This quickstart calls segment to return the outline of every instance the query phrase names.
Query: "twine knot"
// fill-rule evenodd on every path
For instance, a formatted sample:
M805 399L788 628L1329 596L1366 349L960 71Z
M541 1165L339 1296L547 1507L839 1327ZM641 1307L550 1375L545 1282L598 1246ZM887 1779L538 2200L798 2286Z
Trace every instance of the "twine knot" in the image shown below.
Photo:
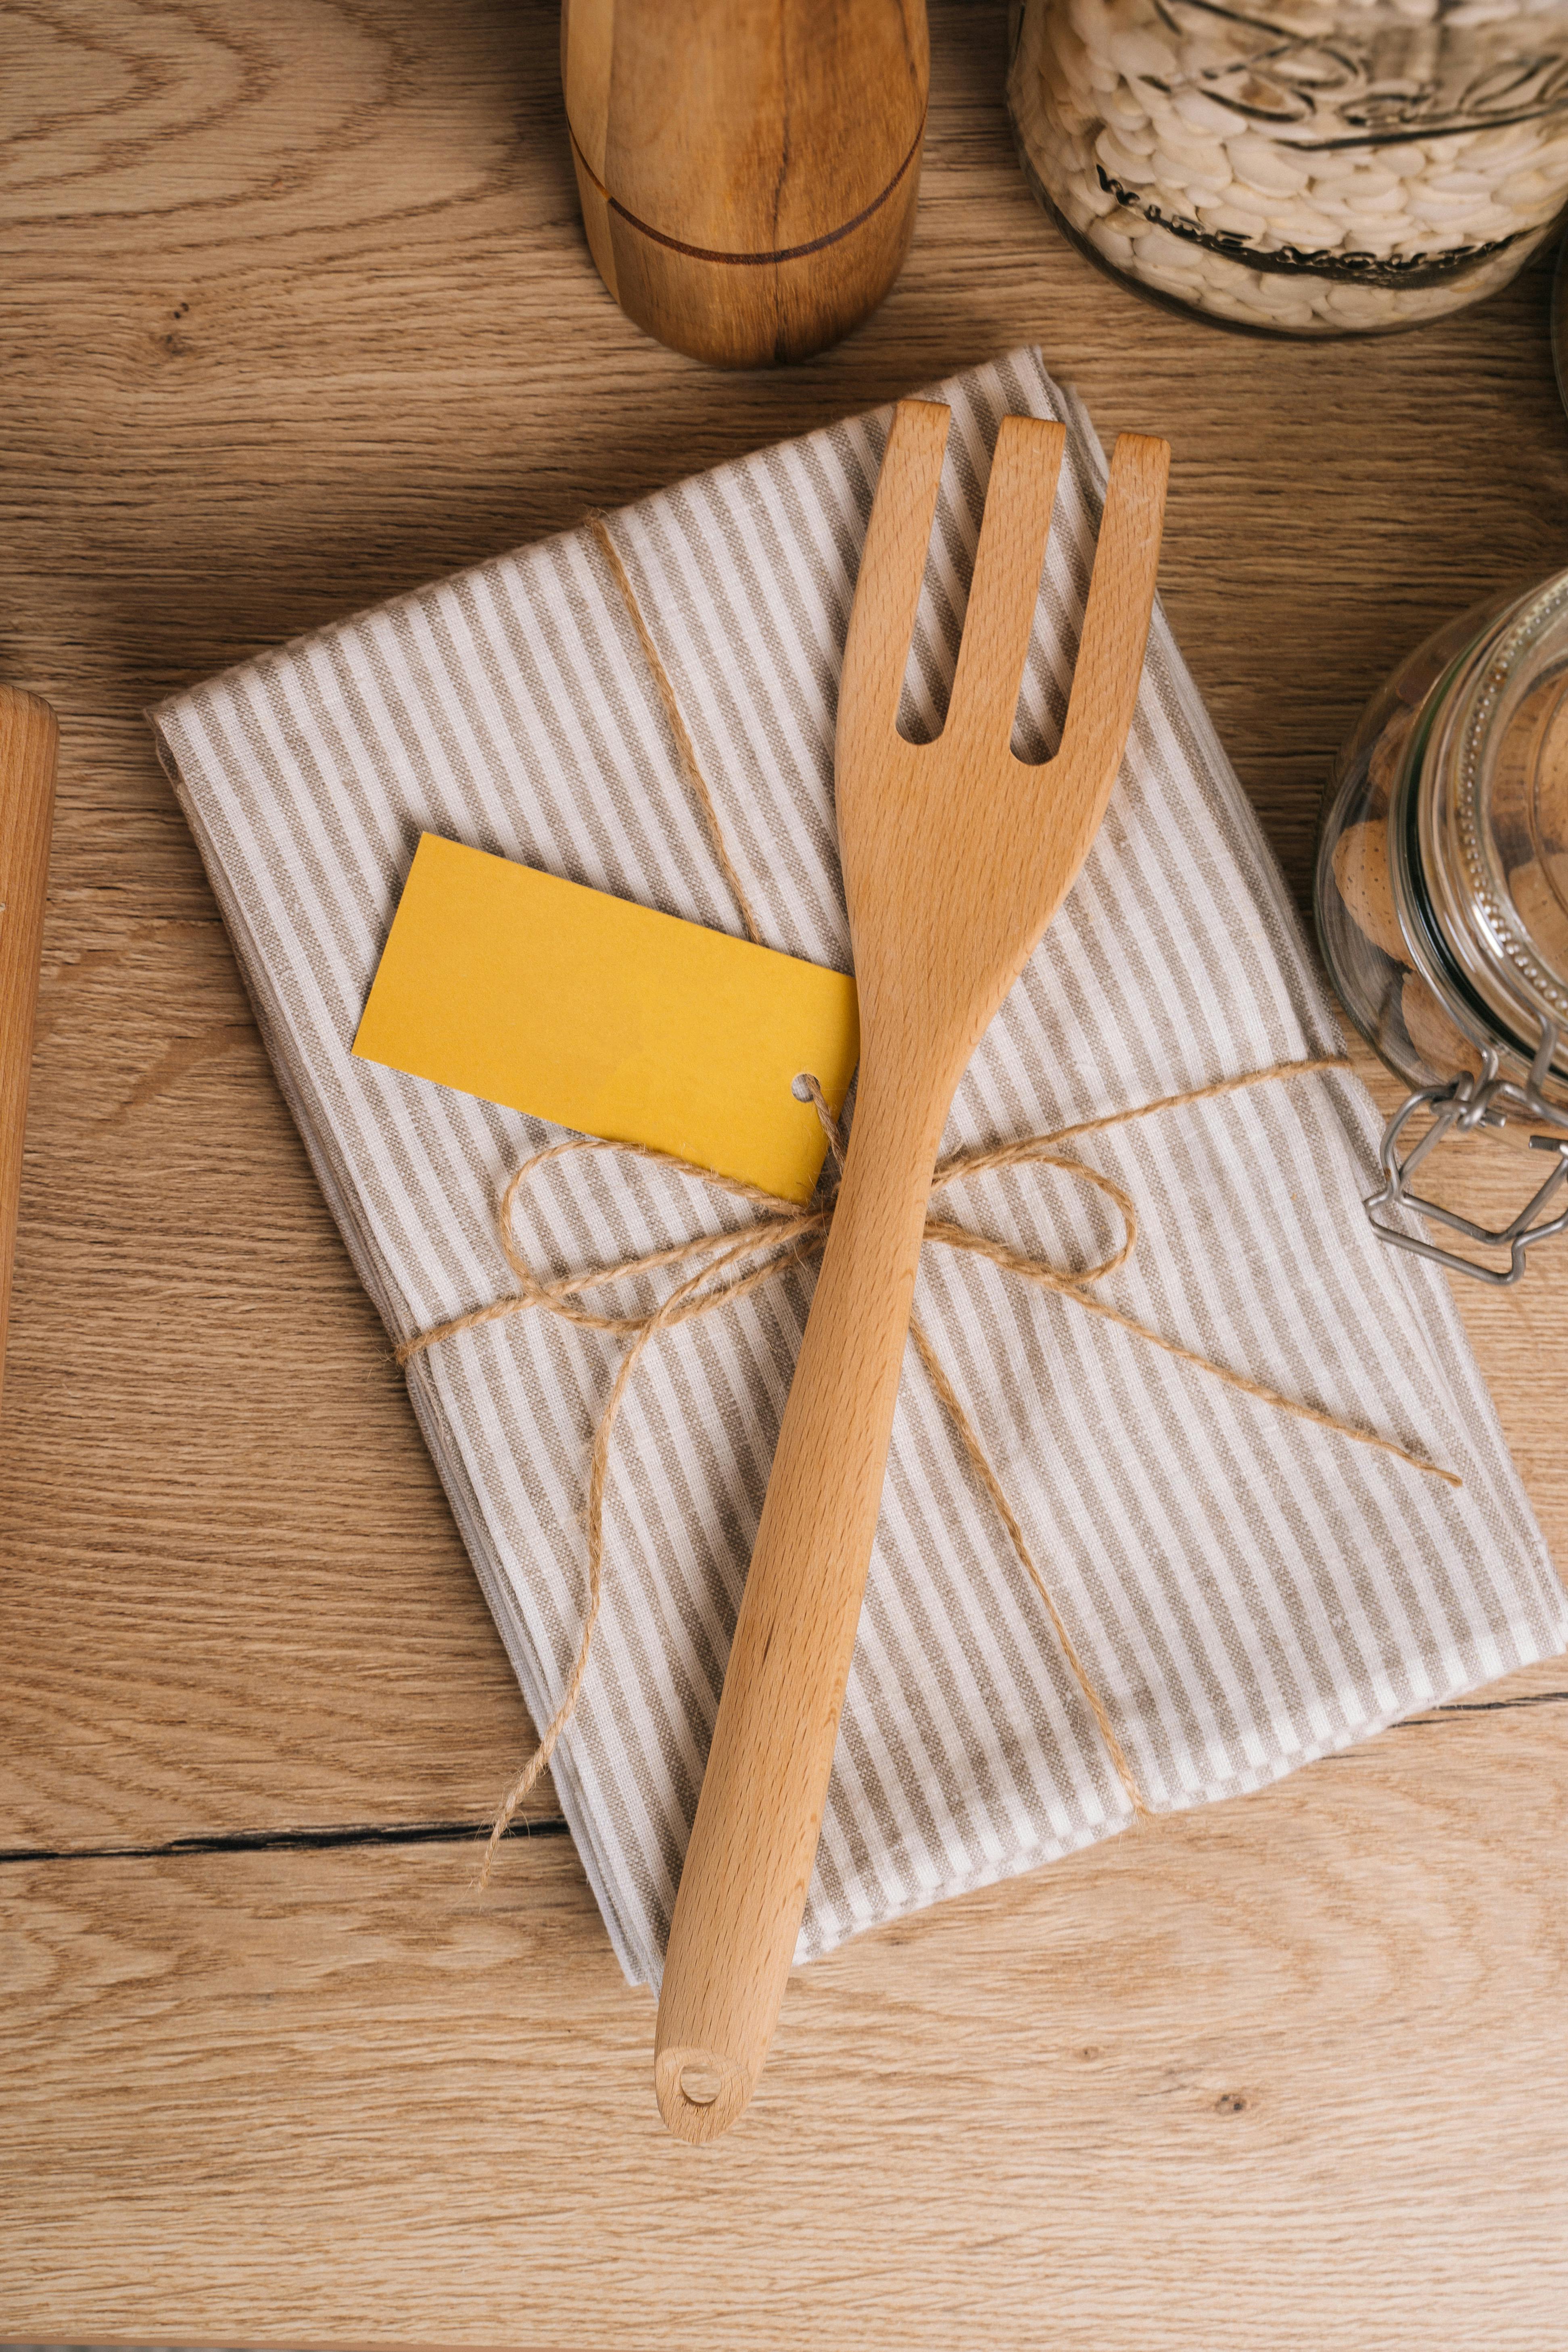
M844 1139L814 1076L804 1080L827 1136L829 1156L816 1196L808 1207L650 1148L578 1136L546 1147L516 1170L500 1200L497 1234L516 1286L513 1292L411 1337L395 1350L399 1364L471 1330L537 1309L577 1326L630 1339L595 1428L587 1486L587 1603L576 1657L556 1710L499 1810L485 1849L479 1883L486 1885L495 1853L516 1811L544 1769L581 1697L603 1600L604 1504L614 1428L639 1360L658 1333L728 1307L825 1246L844 1163ZM1059 1148L1082 1136L1264 1083L1350 1066L1339 1055L1281 1064L1062 1129L952 1154L934 1170L932 1195L961 1181L1026 1165L1053 1168L1100 1193L1120 1218L1122 1238L1098 1264L1067 1270L927 1209L922 1242L981 1255L1007 1274L1059 1296L1255 1400L1393 1456L1457 1488L1461 1479L1389 1439L1237 1373L1144 1326L1091 1292L1127 1262L1139 1237L1135 1204L1122 1184ZM555 1161L596 1150L623 1153L724 1191L750 1203L757 1213L745 1224L717 1227L660 1248L549 1280L535 1273L518 1238L517 1212L529 1183ZM1139 1817L1151 1811L1107 1708L1085 1666L989 1457L917 1315L909 1328L920 1360L1044 1608L1066 1663L1091 1712L1112 1769ZM619 1312L588 1304L592 1294L611 1285L674 1272L678 1278L660 1300L644 1310Z

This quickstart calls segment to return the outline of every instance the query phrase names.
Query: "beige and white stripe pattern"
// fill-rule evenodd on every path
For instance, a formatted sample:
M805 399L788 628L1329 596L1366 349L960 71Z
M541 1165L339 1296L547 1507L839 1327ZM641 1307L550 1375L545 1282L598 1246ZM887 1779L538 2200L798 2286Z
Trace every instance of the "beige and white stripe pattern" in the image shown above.
M1339 1072L1270 1084L1085 1138L1080 1157L1131 1190L1142 1238L1104 1294L1130 1315L1231 1369L1391 1437L1463 1475L1462 1491L1256 1401L971 1255L929 1252L916 1302L1152 1803L1176 1809L1253 1788L1392 1720L1568 1644L1568 1612L1439 1274L1373 1241L1359 1203L1372 1179L1376 1121L1360 1087ZM507 1290L493 1204L517 1161L552 1138L543 1124L353 1059L349 1048L418 834L427 829L712 926L740 929L624 604L586 530L492 562L248 665L163 706L155 719L292 1109L360 1273L396 1340ZM1123 1826L1130 1809L1040 1608L911 1351L801 1957L897 1914L1059 1855ZM946 1149L1057 1127L1336 1046L1339 1040L1272 862L1159 614L1136 723L1107 823L1077 887L977 1054L955 1103ZM736 1606L811 1286L799 1272L658 1341L617 1423L606 1521L605 1612L582 1702L554 1759L561 1797L627 1974L655 1983ZM884 410L650 497L612 520L768 943L842 968L849 959L832 821L833 706L858 559L888 423ZM585 1465L619 1342L527 1315L478 1328L410 1365L415 1406L536 1722L548 1718L576 1652L584 1601ZM1044 757L1060 724L1105 467L1086 417L1026 352L942 387L954 422L905 706L911 732L934 732L952 670L994 431L1008 410L1066 418L1071 436L1023 697L1017 748ZM606 1153L550 1171L531 1248L559 1271L650 1249L739 1211L696 1182ZM957 1188L953 1213L1026 1249L1089 1265L1110 1237L1087 1188L1039 1169Z

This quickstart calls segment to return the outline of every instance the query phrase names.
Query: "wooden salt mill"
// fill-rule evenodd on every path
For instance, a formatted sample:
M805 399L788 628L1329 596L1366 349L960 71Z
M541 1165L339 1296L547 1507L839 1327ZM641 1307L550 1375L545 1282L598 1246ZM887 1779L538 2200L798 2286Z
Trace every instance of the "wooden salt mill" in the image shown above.
M563 0L562 45L565 107L588 243L604 282L630 319L662 341L712 364L744 367L802 359L838 340L879 305L899 272L912 236L930 73L924 0Z

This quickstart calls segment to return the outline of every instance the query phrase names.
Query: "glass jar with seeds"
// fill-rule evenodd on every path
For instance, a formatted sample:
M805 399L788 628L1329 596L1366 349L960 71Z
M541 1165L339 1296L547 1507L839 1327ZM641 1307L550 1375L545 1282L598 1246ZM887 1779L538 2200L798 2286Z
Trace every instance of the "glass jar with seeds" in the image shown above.
M1500 1242L1509 1264L1483 1271L1486 1280L1517 1280L1531 1244L1568 1227L1568 1208L1557 1196L1568 1173L1568 572L1523 593L1502 595L1449 623L1406 660L1373 698L1340 755L1325 797L1316 870L1317 926L1329 971L1352 1021L1412 1091L1383 1139L1384 1184L1367 1206L1384 1237L1475 1273L1482 1269L1419 1235L1399 1210L1414 1206L1476 1242ZM1415 1194L1410 1180L1430 1150L1448 1135L1493 1137L1529 1154L1542 1179L1521 1218L1489 1234Z
M1563 0L1016 0L1008 100L1024 163L1037 192L1084 251L1149 293L1237 327L1304 336L1389 331L1458 309L1509 282L1549 236L1568 195L1568 8Z

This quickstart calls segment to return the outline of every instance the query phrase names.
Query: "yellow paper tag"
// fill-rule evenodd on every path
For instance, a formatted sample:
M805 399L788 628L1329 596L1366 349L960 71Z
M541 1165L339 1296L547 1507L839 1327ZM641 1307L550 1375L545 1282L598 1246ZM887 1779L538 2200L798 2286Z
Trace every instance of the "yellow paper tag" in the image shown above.
M810 1199L826 1151L816 1110L791 1091L798 1073L813 1073L837 1115L859 1055L854 979L430 835L422 835L354 1042L355 1055L607 1140L647 1145L801 1202Z

